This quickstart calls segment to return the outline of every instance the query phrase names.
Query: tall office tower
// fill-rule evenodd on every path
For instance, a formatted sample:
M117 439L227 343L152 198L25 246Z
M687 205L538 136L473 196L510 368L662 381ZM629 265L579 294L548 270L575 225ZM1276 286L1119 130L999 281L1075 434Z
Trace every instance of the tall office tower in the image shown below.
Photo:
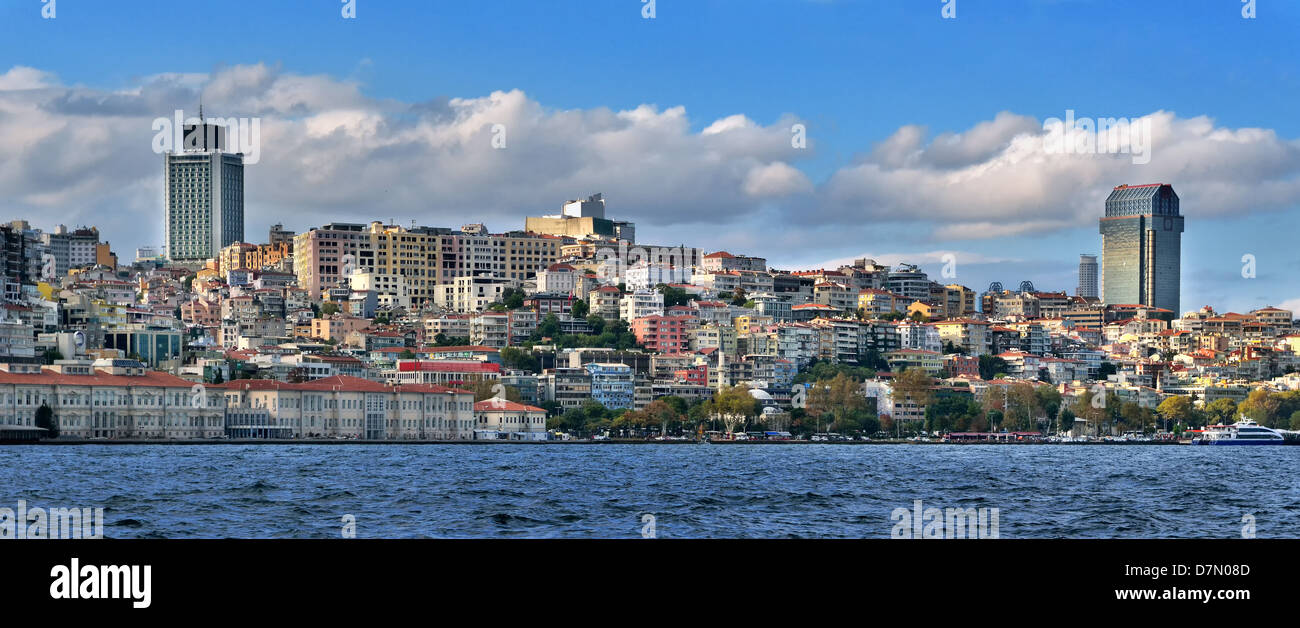
M1100 219L1099 229L1103 239L1101 288L1103 302L1107 304L1140 304L1167 309L1179 314L1180 290L1181 235L1184 229L1184 219L1179 212L1179 199L1171 186L1166 184L1149 184L1134 186L1122 185L1115 188L1105 202L1105 216Z
M1099 297L1098 280L1098 263L1097 256L1082 254L1080 258L1078 270L1078 285L1076 291L1076 296L1094 298Z
M196 262L216 257L222 248L244 239L244 178L243 155L223 152L222 127L200 124L185 127L185 141L181 150L165 154L165 203L166 209L165 238L167 254L170 260Z

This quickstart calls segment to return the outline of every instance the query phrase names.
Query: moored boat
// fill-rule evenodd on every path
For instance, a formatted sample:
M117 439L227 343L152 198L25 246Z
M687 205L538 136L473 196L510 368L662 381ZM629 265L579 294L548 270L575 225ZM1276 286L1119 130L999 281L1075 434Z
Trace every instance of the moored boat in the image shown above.
M1282 445L1285 441L1283 435L1275 430L1260 426L1253 420L1243 418L1231 425L1214 425L1206 427L1202 432L1200 436L1192 440L1191 444L1196 445Z

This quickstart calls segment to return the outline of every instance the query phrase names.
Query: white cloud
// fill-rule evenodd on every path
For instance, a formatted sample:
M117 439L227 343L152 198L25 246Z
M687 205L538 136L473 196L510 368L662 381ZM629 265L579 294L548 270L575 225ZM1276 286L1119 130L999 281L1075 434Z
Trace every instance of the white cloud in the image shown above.
M1300 203L1300 141L1280 139L1271 129L1224 129L1205 116L1184 119L1162 110L1141 118L1152 130L1151 162L1136 166L1130 154L1061 154L1047 151L1042 127L1029 118L1004 113L961 134L942 134L927 144L923 128L908 125L880 143L864 161L841 169L819 188L812 219L833 221L922 222L936 239L975 239L1055 231L1094 224L1111 187L1124 183L1171 182L1182 198L1183 215L1202 217L1291 208Z
M260 163L247 167L247 237L254 240L270 221L298 230L332 220L389 219L448 227L479 219L495 230L520 228L526 215L554 212L563 200L600 191L609 199L609 214L636 221L643 239L664 237L703 247L756 243L769 258L807 257L807 250L841 252L859 247L863 236L960 241L1040 234L1095 225L1105 195L1117 183L1173 182L1188 216L1233 215L1290 208L1300 202L1300 144L1266 129L1222 127L1207 117L1181 118L1165 110L1149 114L1153 143L1150 164L1134 165L1129 155L1061 155L1046 152L1040 122L1007 111L965 129L931 135L921 126L904 126L874 146L862 160L840 166L818 183L798 167L817 152L791 147L792 114L765 125L740 112L697 127L684 107L644 104L626 110L549 108L516 89L412 103L367 97L356 81L287 72L276 66L259 64L218 68L208 75L161 73L109 91L64 85L47 71L17 66L0 75L0 191L14 216L97 225L129 247L159 242L162 230L162 157L151 152L152 120L180 108L192 116L201 97L209 117L261 117ZM506 149L493 149L494 125L505 127Z

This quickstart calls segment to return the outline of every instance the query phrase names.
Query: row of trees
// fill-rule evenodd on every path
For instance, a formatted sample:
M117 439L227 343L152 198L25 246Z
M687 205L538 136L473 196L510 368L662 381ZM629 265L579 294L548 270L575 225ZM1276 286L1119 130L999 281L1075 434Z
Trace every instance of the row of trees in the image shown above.
M1173 424L1190 427L1201 427L1212 424L1231 424L1243 416L1254 420L1261 425L1277 429L1300 430L1300 391L1273 392L1262 389L1258 389L1251 392L1245 400L1239 403L1231 399L1221 398L1205 404L1200 408L1195 407L1193 398L1179 396L1167 398L1158 406L1157 411L1161 418Z
M653 433L688 433L703 428L732 432L743 431L750 422L761 416L762 404L752 397L743 386L724 388L710 399L688 401L678 396L666 396L656 400L639 410L607 408L595 400L589 400L579 407L551 416L547 423L548 429L560 430L582 436L612 431L630 435Z
M553 312L539 321L538 327L524 347L530 347L534 344L545 341L555 345L559 348L606 348L624 350L639 347L635 334L631 332L627 321L620 320L608 321L598 315L591 315L585 320L592 329L592 334L562 334L558 317Z

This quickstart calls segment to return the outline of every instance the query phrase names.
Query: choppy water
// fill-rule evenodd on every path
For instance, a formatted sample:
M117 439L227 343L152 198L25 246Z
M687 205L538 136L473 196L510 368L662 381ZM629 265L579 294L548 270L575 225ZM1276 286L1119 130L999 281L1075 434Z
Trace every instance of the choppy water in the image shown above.
M88 446L0 447L0 507L14 508L21 498L31 507L104 507L107 537L224 538L340 537L343 515L355 515L358 538L640 537L645 513L653 514L658 538L889 537L892 511L921 499L926 507L998 507L1001 538L1058 538L1240 537L1243 515L1254 515L1258 537L1300 537L1300 447L1048 446L860 446L804 444L747 446L649 445L553 446L487 445Z

